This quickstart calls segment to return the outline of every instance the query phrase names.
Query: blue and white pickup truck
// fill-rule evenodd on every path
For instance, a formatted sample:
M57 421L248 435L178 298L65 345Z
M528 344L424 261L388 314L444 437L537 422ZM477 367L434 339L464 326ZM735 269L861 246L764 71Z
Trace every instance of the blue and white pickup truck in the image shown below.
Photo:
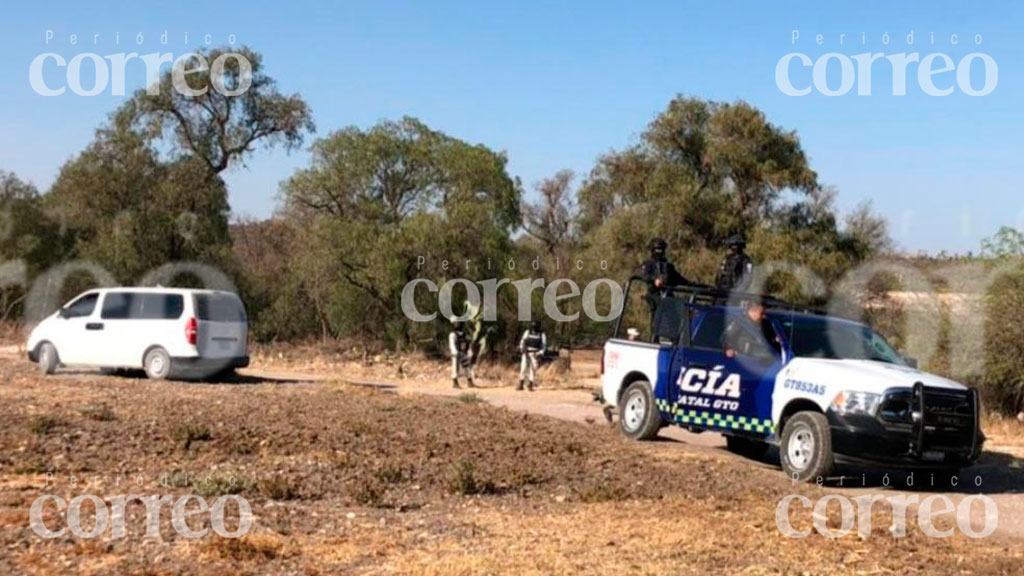
M641 339L634 328L622 339L623 317L618 320L613 337L605 345L602 358L602 396L618 416L622 434L637 440L652 439L664 425L673 424L698 432L709 430L725 434L729 450L751 457L761 457L770 445L778 445L782 469L795 479L810 481L829 476L837 464L846 463L955 472L978 458L983 440L979 427L979 402L976 390L950 380L915 369L915 362L903 358L886 340L864 324L799 309L776 300L746 294L747 302L760 302L760 306L744 305L743 296L702 288L671 288L658 304L650 337ZM759 307L764 311L760 319L749 309ZM740 339L743 345L733 345L725 339Z

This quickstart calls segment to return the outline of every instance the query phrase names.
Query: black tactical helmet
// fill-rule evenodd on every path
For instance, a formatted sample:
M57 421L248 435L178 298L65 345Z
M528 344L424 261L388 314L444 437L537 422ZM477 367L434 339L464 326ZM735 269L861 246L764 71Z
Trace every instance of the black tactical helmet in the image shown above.
M743 248L746 246L746 242L742 236L738 234L733 234L735 235L730 236L726 241L727 246L732 247L736 247Z
M653 254L663 255L667 249L667 243L664 239L660 238L656 238L651 241L650 245L650 249Z
M536 333L541 331L541 322L539 321L533 320L530 325L530 329L531 331Z

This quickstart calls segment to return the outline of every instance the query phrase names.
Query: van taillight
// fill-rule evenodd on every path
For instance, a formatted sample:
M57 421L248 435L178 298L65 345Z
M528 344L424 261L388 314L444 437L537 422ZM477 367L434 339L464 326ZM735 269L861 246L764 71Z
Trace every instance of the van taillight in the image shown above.
M193 317L188 319L185 328L185 336L188 344L192 345L196 345L197 341L198 325L197 318Z
M605 350L602 349L600 361L600 374L603 376L605 372Z

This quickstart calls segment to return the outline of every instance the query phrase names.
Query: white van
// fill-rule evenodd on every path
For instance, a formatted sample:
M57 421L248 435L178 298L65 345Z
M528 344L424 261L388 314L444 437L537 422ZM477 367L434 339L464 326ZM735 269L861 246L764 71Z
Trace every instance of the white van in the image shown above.
M231 292L169 288L122 288L92 289L78 296L36 326L30 334L27 345L29 360L38 363L45 374L51 374L60 366L83 366L110 369L144 369L148 377L155 379L190 375L207 376L247 366L249 361L247 346L248 327L245 309L239 297Z

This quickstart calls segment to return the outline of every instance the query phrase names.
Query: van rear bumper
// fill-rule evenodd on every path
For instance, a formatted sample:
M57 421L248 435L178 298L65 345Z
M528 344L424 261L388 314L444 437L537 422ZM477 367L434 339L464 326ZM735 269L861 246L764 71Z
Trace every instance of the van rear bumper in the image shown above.
M205 372L214 373L225 369L244 368L249 366L250 362L249 355L244 356L220 358L202 357L173 357L172 361L175 370Z

